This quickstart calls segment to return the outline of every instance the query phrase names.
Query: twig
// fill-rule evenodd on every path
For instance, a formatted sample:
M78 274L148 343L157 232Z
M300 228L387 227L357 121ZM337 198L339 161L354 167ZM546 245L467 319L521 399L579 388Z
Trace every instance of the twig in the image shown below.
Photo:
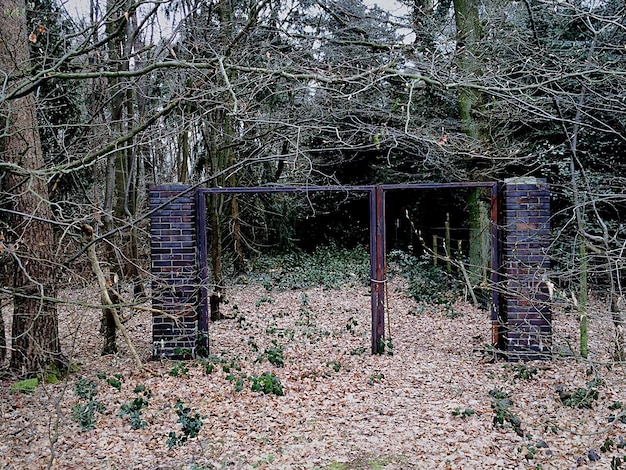
M421 231L417 230L406 210L406 216L409 221L414 232L419 238L425 252L434 257L435 259L438 258L458 268L461 272L469 292L472 298L472 301L475 306L479 305L478 301L474 292L470 279L463 262L459 259L455 260L449 254L451 250L447 247L445 251L446 255L444 256L440 255L429 248L426 244L422 236Z

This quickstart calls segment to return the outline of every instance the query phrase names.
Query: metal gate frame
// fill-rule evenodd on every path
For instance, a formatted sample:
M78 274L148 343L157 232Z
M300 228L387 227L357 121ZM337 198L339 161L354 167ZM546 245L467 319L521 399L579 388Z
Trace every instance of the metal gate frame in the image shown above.
M500 196L501 184L494 182L469 182L465 183L437 183L340 186L294 186L198 188L195 193L197 261L199 284L198 330L202 333L200 344L208 351L209 346L208 335L209 315L208 294L208 254L206 228L207 195L216 194L296 193L323 192L362 192L369 193L370 233L370 274L371 296L371 353L376 354L381 352L380 346L385 337L385 310L386 256L385 195L386 191L407 190L419 190L477 188L489 188L491 201L491 248L492 268L491 273L492 293L491 298L492 344L497 345L501 340L501 332L499 327L501 318L500 295L497 288L501 263L500 210Z

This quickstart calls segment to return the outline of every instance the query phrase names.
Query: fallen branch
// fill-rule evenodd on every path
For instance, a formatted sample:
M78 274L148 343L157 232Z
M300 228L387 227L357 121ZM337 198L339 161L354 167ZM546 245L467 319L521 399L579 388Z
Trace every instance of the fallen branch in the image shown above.
M110 309L116 325L120 331L136 363L139 371L147 371L157 376L157 374L144 366L133 344L129 334L122 322L115 308L116 303L113 302L109 295L106 277L99 264L96 253L95 244L89 244L93 239L93 227L83 223L82 227L83 233L88 244L87 255L93 271L96 276L100 290L102 303Z

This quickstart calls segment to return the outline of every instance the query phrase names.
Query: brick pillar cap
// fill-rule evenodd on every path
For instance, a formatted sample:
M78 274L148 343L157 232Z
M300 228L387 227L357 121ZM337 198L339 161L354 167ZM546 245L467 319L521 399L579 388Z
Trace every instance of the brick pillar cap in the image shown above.
M546 182L546 178L538 178L530 176L523 176L521 177L512 177L504 179L505 184L540 184Z

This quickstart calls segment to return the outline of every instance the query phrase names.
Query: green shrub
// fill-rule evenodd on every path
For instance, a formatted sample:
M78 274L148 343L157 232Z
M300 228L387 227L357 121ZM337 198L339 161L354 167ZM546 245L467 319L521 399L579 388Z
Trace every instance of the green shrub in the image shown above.
M273 373L265 372L258 377L254 376L247 377L252 382L251 389L253 391L260 391L266 394L270 394L272 393L279 396L283 396L284 392L281 384L279 379Z
M263 358L265 358L272 364L278 367L284 367L283 345L278 345L277 340L271 340L273 347L265 349L263 353L257 357L256 362L262 362Z
M173 431L168 434L167 444L169 448L171 448L177 445L182 445L188 441L188 439L196 437L199 433L203 425L203 421L204 417L197 413L193 414L191 409L184 406L184 402L179 399L178 398L174 407L179 419L175 422L182 424L182 434L178 435Z
M511 410L513 402L507 393L497 389L493 389L488 393L492 398L492 402L491 406L495 413L493 420L494 427L501 427L508 423L518 435L523 436L524 434L521 428L521 421Z
M574 390L566 390L563 385L557 386L557 392L562 403L567 406L575 408L592 408L593 402L597 400L599 395L597 388L603 383L601 379L595 378L587 383L586 387L582 387Z
M95 429L95 425L97 420L96 413L103 413L105 410L105 406L94 398L97 392L97 384L82 377L79 377L75 385L74 394L84 403L78 403L72 407L72 418L80 424L82 431L86 431Z
M130 403L122 405L119 415L122 418L128 418L131 424L131 429L136 430L145 427L148 423L142 419L141 414L143 409L148 407L148 399L152 398L151 392L142 385L135 388L133 392L143 395L133 399Z

